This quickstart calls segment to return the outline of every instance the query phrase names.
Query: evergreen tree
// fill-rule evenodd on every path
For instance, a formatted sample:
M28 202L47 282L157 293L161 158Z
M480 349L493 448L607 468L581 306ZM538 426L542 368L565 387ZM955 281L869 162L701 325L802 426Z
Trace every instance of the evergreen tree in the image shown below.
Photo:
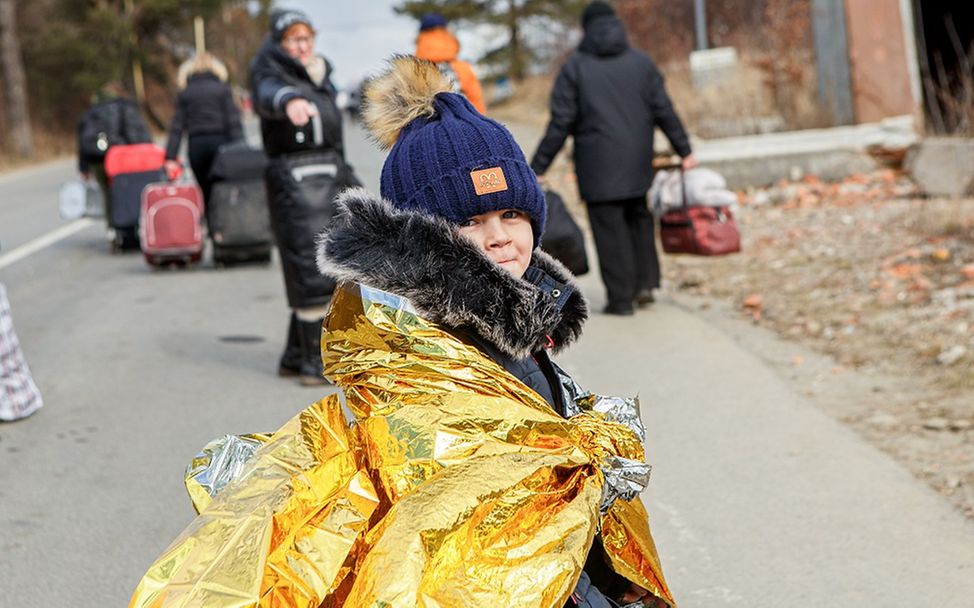
M207 20L208 49L227 61L232 73L242 80L248 63L266 31L266 14L271 0L260 0L256 17L250 13L249 3L243 0L60 0L33 0L23 3L19 23L21 38L44 42L23 46L24 59L35 121L53 129L72 130L78 117L98 90L109 81L120 81L131 91L135 92L133 62L141 66L148 95L142 108L157 127L163 126L175 93L174 77L176 66L194 53L192 20L198 15Z

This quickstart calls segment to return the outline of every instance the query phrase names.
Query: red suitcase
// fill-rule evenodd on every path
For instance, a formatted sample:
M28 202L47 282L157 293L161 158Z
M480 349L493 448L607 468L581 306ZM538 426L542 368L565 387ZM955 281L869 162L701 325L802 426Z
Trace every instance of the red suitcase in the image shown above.
M105 157L104 164L106 175L110 179L120 174L135 173L158 170L162 169L165 161L165 149L157 145L149 143L114 145L110 147Z
M145 143L126 145L112 145L105 156L104 166L111 190L111 203L108 216L109 223L116 231L114 246L115 250L139 249L138 229L142 190L147 184L158 181L163 177L163 169L165 158L165 149L153 144Z
M162 182L148 185L142 192L140 231L142 251L147 262L152 265L160 265L168 263L196 263L202 258L203 245L201 218L203 210L203 199L201 190L197 185L188 183L178 184Z

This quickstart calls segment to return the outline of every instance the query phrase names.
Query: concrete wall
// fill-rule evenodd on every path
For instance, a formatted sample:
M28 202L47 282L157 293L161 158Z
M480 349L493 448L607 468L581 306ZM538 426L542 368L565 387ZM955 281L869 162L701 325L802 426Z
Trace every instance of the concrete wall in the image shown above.
M813 34L815 49L819 101L831 116L833 125L846 125L855 123L855 116L851 94L850 67L845 18L844 0L812 0Z
M897 0L846 0L845 5L853 102L856 122L860 123L873 122L888 117L914 113L916 109L911 83L911 73L908 61L912 55L906 48L904 32L905 23L911 23L901 17L901 3Z

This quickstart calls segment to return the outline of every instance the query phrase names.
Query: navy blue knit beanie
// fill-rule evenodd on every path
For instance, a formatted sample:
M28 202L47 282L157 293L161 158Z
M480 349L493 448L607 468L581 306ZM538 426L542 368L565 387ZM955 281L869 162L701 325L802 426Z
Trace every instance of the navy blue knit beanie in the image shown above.
M536 246L540 243L546 216L545 198L536 177L510 132L501 124L480 114L464 96L450 92L451 85L433 63L407 56L393 58L390 70L370 82L366 92L365 121L377 142L392 147L381 171L380 194L398 208L427 212L458 224L475 215L507 209L522 210L530 217Z

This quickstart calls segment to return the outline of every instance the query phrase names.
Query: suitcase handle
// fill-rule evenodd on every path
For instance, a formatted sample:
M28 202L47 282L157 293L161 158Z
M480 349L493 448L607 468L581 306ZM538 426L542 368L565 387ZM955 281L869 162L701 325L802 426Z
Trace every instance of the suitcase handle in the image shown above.
M685 180L685 173L682 163L682 158L674 154L669 156L663 156L654 158L652 162L652 166L654 170L678 170L680 175L681 191L681 206L679 210L685 213L687 208L689 207Z
M312 143L315 148L320 148L324 143L324 134L323 125L320 113L317 113L311 116L310 121L312 139ZM296 144L303 145L306 143L306 135L303 127L296 130L294 135Z

